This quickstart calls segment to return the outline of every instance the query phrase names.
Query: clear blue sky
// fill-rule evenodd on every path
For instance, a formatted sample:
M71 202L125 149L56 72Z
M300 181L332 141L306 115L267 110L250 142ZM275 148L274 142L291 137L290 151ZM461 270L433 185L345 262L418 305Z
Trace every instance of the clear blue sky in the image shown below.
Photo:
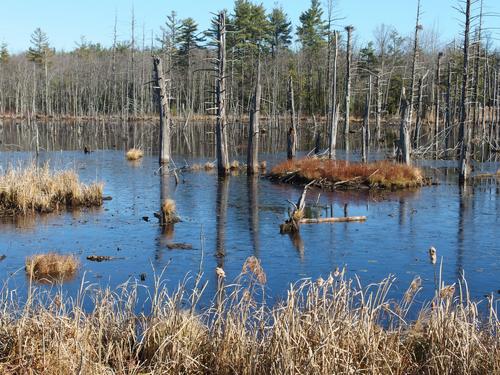
M27 49L32 31L37 27L41 27L48 35L52 46L58 49L71 50L83 34L90 41L99 42L106 46L110 45L112 41L115 12L118 18L118 33L121 40L128 39L130 34L130 19L132 6L135 10L138 40L142 37L142 30L144 25L146 37L149 41L152 31L156 33L171 10L175 10L180 18L193 17L199 24L201 28L208 28L211 13L224 8L232 10L234 0L41 0L0 0L0 42L7 42L10 51L17 52ZM355 25L359 42L363 43L372 37L374 28L381 23L395 26L402 35L411 35L415 20L416 0L334 0L335 16L343 19L337 22L339 27L349 24ZM423 16L422 23L427 30L432 29L439 31L442 41L449 41L460 34L459 15L452 7L458 4L458 0L422 0ZM271 9L275 4L282 5L294 23L297 24L300 13L309 7L310 0L261 0L267 9ZM500 0L484 0L486 12L500 12ZM485 20L486 26L494 26L500 18L490 17ZM326 9L326 0L321 1Z

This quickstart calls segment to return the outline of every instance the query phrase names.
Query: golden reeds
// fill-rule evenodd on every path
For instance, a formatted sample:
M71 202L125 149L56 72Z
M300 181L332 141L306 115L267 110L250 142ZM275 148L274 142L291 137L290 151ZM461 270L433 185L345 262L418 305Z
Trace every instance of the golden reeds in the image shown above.
M206 162L203 167L205 170L206 171L211 171L215 169L215 164L212 162Z
M32 163L26 167L8 168L6 172L0 176L0 215L28 214L34 212L46 213L65 208L89 207L102 205L103 197L103 183L95 183L88 185L81 183L75 170L51 171L47 163L41 168Z
M357 163L335 160L316 158L304 158L300 159L288 160L273 167L270 173L270 177L289 182L297 181L308 182L315 180L320 181L324 187L333 188L350 188L362 186L366 186L374 188L384 188L388 189L417 187L423 185L425 181L421 170L418 168L398 163L394 163L387 161L381 161L370 163Z
M35 280L44 280L48 281L61 280L65 280L74 276L79 266L79 260L74 256L55 253L49 253L45 254L36 254L26 258L25 267L26 272L29 277Z
M30 290L26 305L13 300L11 291L5 290L0 296L0 374L23 373L22 369L45 374L189 374L342 374L346 373L381 374L500 374L500 324L493 306L483 320L479 318L477 303L471 301L464 280L456 284L460 291L455 297L455 286L443 287L430 304L425 304L414 312L415 321L409 317L410 311L417 309L405 297L401 303L387 297L396 278L390 277L366 287L346 277L344 271L337 270L325 278L303 280L291 286L283 301L273 306L268 306L265 299L259 299L264 288L255 277L239 277L236 283L223 284L224 272L220 267L218 273L220 289L209 308L200 311L196 306L205 287L204 282L196 281L190 294L182 283L176 291L170 293L159 279L155 280L156 289L149 292L148 306L138 299L140 285L128 283L118 291L83 289L83 294L73 299L57 294L52 296L40 290ZM263 272L257 259L249 258L242 269L248 275ZM408 289L413 296L422 288L417 277ZM92 310L86 312L82 305L84 300L93 300ZM138 314L139 310L151 311L148 315Z
M131 148L133 149L128 150L126 154L126 156L127 160L132 161L138 160L142 158L144 156L144 152L140 149L136 148Z

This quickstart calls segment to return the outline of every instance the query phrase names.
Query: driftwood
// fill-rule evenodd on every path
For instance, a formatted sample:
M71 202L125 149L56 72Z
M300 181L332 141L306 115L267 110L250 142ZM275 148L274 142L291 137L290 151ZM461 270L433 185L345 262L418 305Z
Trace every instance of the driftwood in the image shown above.
M367 217L365 216L353 216L351 217L338 217L316 218L304 218L299 221L300 224L308 224L325 223L346 222L361 222L366 221Z
M289 233L298 233L300 224L330 223L339 222L359 222L366 221L366 216L339 217L317 218L304 218L305 200L308 188L317 181L313 180L306 185L297 204L290 202L294 207L294 209L289 218L284 223L280 225L280 234ZM347 208L345 205L344 209L345 215L347 212Z

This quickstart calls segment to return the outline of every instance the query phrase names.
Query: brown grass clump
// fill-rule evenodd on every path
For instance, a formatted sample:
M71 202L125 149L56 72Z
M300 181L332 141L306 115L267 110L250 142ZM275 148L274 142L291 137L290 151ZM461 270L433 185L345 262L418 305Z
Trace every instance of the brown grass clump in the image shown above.
M40 168L33 163L25 168L9 168L0 178L0 215L28 214L33 212L46 213L65 208L89 207L102 205L103 197L103 183L97 183L86 185L80 182L77 173L73 170L51 171L48 164Z
M176 211L176 205L174 200L170 199L165 199L162 204L162 208L161 206L162 211L165 215L170 216L175 215Z
M264 160L260 162L259 165L259 169L263 171L265 171L267 168L267 162Z
M195 163L196 164L192 164L189 168L189 170L194 171L199 171L204 168L199 164Z
M127 151L126 156L127 160L132 161L138 160L142 158L144 156L144 152L141 149L133 148Z
M239 170L240 166L240 164L238 160L233 160L230 164L230 169L231 171L235 171Z
M69 279L74 276L79 266L79 261L74 255L66 255L54 253L48 253L46 254L38 254L31 256L26 259L25 268L26 272L30 278L37 280L45 280L49 281L54 280L64 280Z
M27 368L34 374L206 374L424 374L500 374L500 326L494 301L489 301L488 312L480 319L477 303L470 300L466 282L461 279L456 285L441 286L430 303L423 304L413 321L409 316L416 295L422 287L420 278L415 278L401 301L387 298L395 280L392 276L363 288L358 280L347 279L345 270L337 270L325 278L307 279L291 285L283 301L275 305L268 305L263 295L265 287L257 275L264 272L257 258L248 258L244 265L243 274L233 283L225 283L223 269L218 269L218 290L208 309L200 310L197 306L206 284L198 278L190 292L182 283L175 292L168 291L159 277L154 280L155 289L148 292L148 307L138 297L141 284L126 283L117 291L82 288L82 294L72 298L30 289L25 305L13 299L16 294L6 289L0 296L0 374L16 374ZM85 310L81 304L89 299L94 302L91 311ZM147 316L140 311L151 311Z
M422 186L425 182L422 172L419 168L391 162L387 161L381 161L370 163L352 163L350 162L316 158L304 158L284 161L272 168L270 175L271 179L292 183L303 183L315 180L317 186L331 189L368 188L396 189Z
M203 167L204 167L205 171L211 171L215 169L215 164L212 162L206 162Z

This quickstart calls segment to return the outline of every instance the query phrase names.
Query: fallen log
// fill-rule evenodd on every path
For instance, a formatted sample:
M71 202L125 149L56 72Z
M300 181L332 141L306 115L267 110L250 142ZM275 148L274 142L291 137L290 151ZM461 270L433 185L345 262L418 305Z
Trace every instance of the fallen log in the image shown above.
M309 224L326 223L347 222L362 222L367 220L367 216L353 216L349 217L338 217L316 218L304 218L299 221L300 224Z

